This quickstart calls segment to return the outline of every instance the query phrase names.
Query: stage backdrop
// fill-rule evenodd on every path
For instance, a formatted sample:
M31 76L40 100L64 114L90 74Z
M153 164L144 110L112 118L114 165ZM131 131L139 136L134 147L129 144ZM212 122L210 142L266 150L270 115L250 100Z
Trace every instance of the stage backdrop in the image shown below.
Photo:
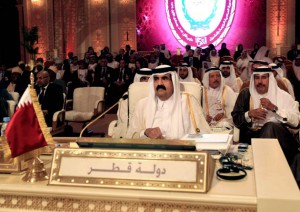
M227 43L227 47L233 55L236 46L240 43L244 44L244 49L252 49L255 42L265 46L266 42L266 1L256 0L165 0L137 0L137 24L136 28L137 32L137 45L138 51L147 51L152 50L154 45L165 43L168 49L175 53L178 47L183 54L185 44L190 44L194 49L196 46L205 47L212 43L216 45L218 50L223 42Z

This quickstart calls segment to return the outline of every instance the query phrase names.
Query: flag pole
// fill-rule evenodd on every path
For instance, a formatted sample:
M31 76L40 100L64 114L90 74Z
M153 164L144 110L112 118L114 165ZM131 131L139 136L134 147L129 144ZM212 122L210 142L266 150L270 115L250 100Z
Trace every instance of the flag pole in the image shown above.
M28 162L28 170L25 175L22 179L23 181L32 183L40 181L48 180L49 178L45 168L44 169L44 164L42 160L40 159L40 155L41 149L37 149L33 151L24 154L33 154L33 159ZM33 105L38 119L38 121L41 126L42 131L47 142L48 142L50 139L53 143L52 136L50 137L51 139L46 135L43 129L44 127L45 129L45 122L41 108L39 104L37 104L38 100L36 92L34 88L34 76L33 71L31 71L30 76L30 83L29 87Z

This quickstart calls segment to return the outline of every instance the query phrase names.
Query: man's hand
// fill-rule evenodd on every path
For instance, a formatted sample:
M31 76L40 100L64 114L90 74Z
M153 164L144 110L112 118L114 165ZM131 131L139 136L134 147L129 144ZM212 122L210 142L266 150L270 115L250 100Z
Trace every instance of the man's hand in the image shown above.
M155 127L157 128L149 128L145 130L144 134L148 137L154 139L163 139L162 133L159 127Z
M260 99L261 105L264 109L266 109L272 111L273 111L276 106L268 99L266 98L262 98Z
M250 110L248 113L248 116L251 118L259 119L264 120L266 118L267 112L266 110L261 108L257 108L257 109Z
M223 118L224 117L224 113L221 113L217 114L214 118L215 121L217 122Z

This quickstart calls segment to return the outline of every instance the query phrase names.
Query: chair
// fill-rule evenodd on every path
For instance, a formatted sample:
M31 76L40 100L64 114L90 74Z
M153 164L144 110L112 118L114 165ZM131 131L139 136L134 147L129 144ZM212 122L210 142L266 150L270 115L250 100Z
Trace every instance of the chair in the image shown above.
M127 123L123 123L118 126L118 122L121 120L116 120L112 121L109 125L108 131L108 135L114 137L112 138L117 138L116 134L121 131L126 133L127 129L123 129L123 128L123 127L128 128L128 121L132 116L134 112L136 103L143 98L147 97L149 93L149 85L148 83L140 82L135 82L130 85L128 91L128 116ZM182 93L188 93L196 97L196 98L200 105L201 99L201 85L197 83L191 82L180 82L180 89ZM117 129L119 128L117 127L121 127L122 129Z
M84 127L86 122L90 121L94 117L100 114L104 111L105 105L104 106L105 99L104 101L105 88L103 87L83 87L79 88L76 88L74 91L72 100L67 100L66 105L65 120L67 123L70 122L76 122L83 123L83 127ZM71 110L67 110L71 107Z
M195 97L196 97L196 98L200 105L201 105L202 91L202 87L199 83L191 82L180 82L180 88L181 92L185 92L191 94Z
M64 101L62 109L60 111L56 111L53 115L52 128L51 126L50 132L52 136L64 132L65 125L65 115L66 99L66 95L64 92L63 95Z
M230 61L234 62L234 58L231 56L223 56L222 58L221 56L221 61Z

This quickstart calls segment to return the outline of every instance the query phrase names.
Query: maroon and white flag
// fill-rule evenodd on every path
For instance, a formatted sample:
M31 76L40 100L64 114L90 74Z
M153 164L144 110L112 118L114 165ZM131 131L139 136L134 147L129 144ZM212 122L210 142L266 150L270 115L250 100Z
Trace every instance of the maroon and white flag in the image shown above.
M23 154L30 151L46 146L47 144L39 123L36 113L34 109L32 98L30 92L30 88L28 87L22 96L19 102L17 109L10 122L9 122L5 131L7 142L11 150L11 154L13 158Z

